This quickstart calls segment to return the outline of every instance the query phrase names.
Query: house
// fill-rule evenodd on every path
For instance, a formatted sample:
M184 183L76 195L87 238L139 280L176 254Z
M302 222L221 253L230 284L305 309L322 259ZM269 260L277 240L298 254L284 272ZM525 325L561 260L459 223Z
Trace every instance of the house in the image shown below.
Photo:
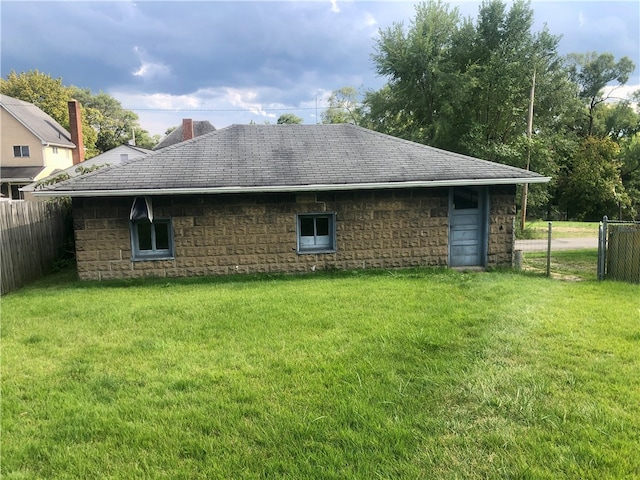
M181 142L215 131L217 129L208 121L194 121L191 119L183 119L182 125L181 125L172 131L160 141L157 145L152 148L156 151Z
M266 272L301 272L329 269L388 268L423 266L511 266L513 259L516 183L547 183L550 178L528 171L433 148L347 124L321 125L234 125L167 148L148 156L109 167L33 192L40 196L68 196L72 198L78 269L81 279L105 279L156 276L161 277Z
M22 195L19 190L23 186L48 176L54 172L76 165L84 160L84 148L82 144L82 136L80 106L75 100L69 102L71 134L47 114L33 104L0 94L0 143L1 147L0 160L0 183L2 198L21 199Z
M84 161L78 165L73 165L63 170L57 170L50 175L19 189L25 199L30 200L34 198L32 194L39 184L45 184L49 181L59 176L64 175L70 177L74 177L90 170L118 164L124 161L150 154L152 150L140 147L128 145L122 145Z

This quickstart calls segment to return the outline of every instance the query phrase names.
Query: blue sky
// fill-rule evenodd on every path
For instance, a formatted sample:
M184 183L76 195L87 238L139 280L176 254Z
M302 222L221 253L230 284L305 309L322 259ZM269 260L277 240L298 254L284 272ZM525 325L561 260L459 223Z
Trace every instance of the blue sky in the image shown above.
M178 125L183 117L211 121L218 129L234 123L275 121L280 114L291 112L303 118L305 123L315 123L331 91L349 85L362 89L379 89L385 81L376 75L371 59L378 31L398 22L409 23L414 14L415 1L240 1L232 2L210 1L179 2L165 1L46 1L40 2L3 0L0 4L1 32L0 70L4 78L12 69L18 72L36 69L74 85L108 93L139 115L141 125L152 134L162 134L168 127ZM552 34L561 35L560 53L612 52L617 58L628 56L638 65L625 92L640 87L640 1L553 1L533 0L531 5L535 13L535 31L540 31L546 23ZM464 17L476 17L480 1L451 2Z

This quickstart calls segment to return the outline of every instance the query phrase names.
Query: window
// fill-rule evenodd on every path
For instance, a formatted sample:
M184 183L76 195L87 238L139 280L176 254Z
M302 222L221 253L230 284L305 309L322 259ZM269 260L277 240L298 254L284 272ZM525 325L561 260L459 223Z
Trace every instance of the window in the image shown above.
M30 153L29 146L14 146L13 149L14 153L14 157L29 157Z
M464 209L477 209L479 204L478 202L479 196L478 192L474 190L467 188L455 188L453 191L453 208L457 210Z
M335 213L318 213L316 214L308 214L298 215L297 220L297 233L298 253L330 253L335 251Z
M155 219L153 223L146 219L131 221L132 260L138 260L161 259L169 259L173 258L173 240L171 219Z
M53 154L58 154L58 148L57 146L53 146L52 149Z

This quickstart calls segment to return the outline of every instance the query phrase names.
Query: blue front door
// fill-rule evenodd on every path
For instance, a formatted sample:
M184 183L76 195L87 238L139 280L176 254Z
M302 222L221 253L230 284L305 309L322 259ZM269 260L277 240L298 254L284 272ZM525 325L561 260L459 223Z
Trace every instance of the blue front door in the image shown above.
M485 188L460 187L451 189L450 195L449 222L449 263L450 267L469 266L484 266L486 254L486 238L487 224L486 213L487 193Z

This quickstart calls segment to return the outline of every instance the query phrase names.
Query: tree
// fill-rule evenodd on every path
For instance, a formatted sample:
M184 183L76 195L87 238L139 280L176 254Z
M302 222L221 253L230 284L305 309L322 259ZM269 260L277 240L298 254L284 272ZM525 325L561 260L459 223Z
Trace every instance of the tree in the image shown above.
M277 120L277 124L299 124L303 123L303 119L291 113L286 113L281 115L280 115L278 119Z
M69 89L63 85L61 78L54 79L49 75L42 73L37 70L32 70L28 72L23 72L19 74L12 70L8 75L6 79L0 79L0 92L11 97L31 103L35 105L50 116L64 127L69 128L68 101L70 97Z
M615 218L620 211L630 206L630 200L623 185L621 177L621 163L618 159L619 147L614 141L609 138L602 139L588 136L581 144L572 157L567 169L562 174L560 195L561 203L567 214L567 218L575 218L582 221L598 221L604 214Z
M356 125L360 125L362 118L362 113L358 102L359 98L358 90L351 86L345 86L332 92L328 100L329 106L322 114L322 123L328 123L332 124L341 123L350 123Z
M599 54L595 52L591 52L584 54L573 54L568 56L569 70L571 78L579 87L579 96L586 104L588 119L588 125L586 131L586 136L593 135L595 117L597 108L611 97L613 90L605 95L603 90L609 83L614 81L620 86L625 85L635 68L634 63L627 57L623 57L616 63L613 55L609 53Z
M368 123L373 125L380 123L379 119L372 118L373 113L386 111L394 117L409 117L414 119L401 136L424 143L435 145L439 144L439 134L442 126L447 124L451 93L456 85L458 77L450 53L459 22L458 9L450 10L448 5L442 1L438 0L417 5L415 17L406 31L403 24L395 23L385 30L380 31L372 57L378 74L388 78L388 88L392 95L368 96L368 100L374 99L378 105L368 105ZM394 102L381 109L380 101L385 98L392 98Z
M112 149L120 145L126 144L131 140L136 130L136 145L151 147L156 143L146 144L150 142L151 138L148 133L140 128L137 114L129 110L124 109L119 101L104 92L92 94L89 88L82 89L75 87L71 87L71 93L87 110L88 121L97 133L95 145L99 152L104 152Z

